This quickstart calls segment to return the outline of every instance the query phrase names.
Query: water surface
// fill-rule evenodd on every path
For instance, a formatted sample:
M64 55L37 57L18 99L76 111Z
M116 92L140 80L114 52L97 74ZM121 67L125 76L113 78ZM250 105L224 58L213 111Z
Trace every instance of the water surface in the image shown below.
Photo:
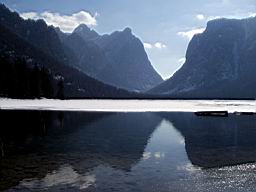
M254 115L240 116L231 114L227 117L199 117L191 113L110 113L28 111L0 111L1 128L0 141L1 151L0 166L0 190L13 191L134 191L203 191L255 191L256 185L256 120Z

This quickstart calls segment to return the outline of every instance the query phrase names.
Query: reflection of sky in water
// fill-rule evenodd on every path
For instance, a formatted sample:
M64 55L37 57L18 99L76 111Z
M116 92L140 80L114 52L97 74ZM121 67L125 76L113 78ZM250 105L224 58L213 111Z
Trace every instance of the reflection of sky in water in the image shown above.
M100 191L106 191L112 188L121 191L135 191L139 189L145 191L150 191L161 183L165 183L167 187L170 183L167 181L176 177L176 172L182 170L177 170L177 168L188 161L184 147L183 139L179 132L176 131L172 124L168 121L162 120L153 133L150 138L140 161L132 167L131 171L126 172L120 169L116 169L105 164L98 165L88 172L81 175L74 170L72 166L64 165L57 170L47 174L43 179L27 179L23 180L17 188L24 189L58 189L64 186L69 186L81 190L92 187L96 187Z
M51 188L56 186L69 185L72 187L77 188L81 190L85 189L94 184L96 179L94 175L81 175L75 171L72 167L68 165L63 166L57 170L47 174L44 178L40 180L36 179L27 180L23 180L20 184L21 187L33 189L46 189Z
M188 139L189 131L198 135L197 129L191 130L195 126L200 124L193 125L190 130L176 128L173 126L179 123L173 123L160 117L149 114L133 119L136 115L130 119L126 119L129 114L121 114L111 116L80 129L76 133L71 132L65 140L64 144L71 140L70 145L74 143L76 144L74 149L81 148L86 144L86 140L76 142L72 141L77 139L81 140L87 138L91 142L92 146L101 146L105 154L100 151L82 155L80 154L74 155L72 150L67 151L63 155L70 163L63 164L59 163L59 167L55 171L51 171L40 179L36 178L22 180L14 189L27 190L39 190L43 189L52 191L64 189L67 190L71 188L75 190L94 191L145 191L149 192L154 191L185 191L197 191L201 192L210 191L254 191L256 171L256 163L238 165L207 169L201 168L192 164L188 158L187 151L188 144L198 144L197 141L192 140L188 143ZM146 121L155 117L159 122L154 125L153 133L147 131L147 144L145 146L138 142L145 135L136 133L131 135L124 131L131 130L130 121ZM226 145L225 135L230 135L235 130L230 131L226 125L225 118L222 123L223 129L219 129L219 136L223 138ZM111 128L107 131L114 129L115 132L109 135L101 131L109 120ZM124 124L128 124L128 127L122 127L123 122L114 125L113 120L119 119L126 120ZM130 147L129 155L119 154L125 147ZM199 123L209 123L207 119L200 120L196 119ZM88 134L97 137L90 140L86 137ZM122 135L121 140L115 140L111 137L117 137ZM186 142L185 146L185 139L181 133L187 133ZM207 130L206 133L215 134L215 132ZM109 141L108 146L104 147L105 141ZM195 117L190 115L184 116L184 118ZM217 154L219 149L212 148ZM72 153L73 156L70 161L69 156ZM223 130L228 131L222 136ZM247 122L245 118L240 122ZM106 135L113 139L106 139ZM108 148L115 148L114 152ZM137 122L142 128L141 122ZM100 132L94 132L97 128ZM134 143L129 143L129 141L134 141ZM201 154L202 150L197 151ZM239 150L235 147L234 150ZM249 152L252 152L248 147ZM121 144L124 146L117 146ZM138 150L138 148L145 151Z
M176 155L180 155L177 153L182 153L186 156L187 155L182 152L186 152L184 150L184 140L182 136L178 133L170 122L165 120L162 120L162 121L156 129L155 131L149 140L147 145L143 154L143 159L146 160L151 158L156 159L161 159L165 158L166 154L167 152L169 157L171 155L168 153L171 153L175 152Z

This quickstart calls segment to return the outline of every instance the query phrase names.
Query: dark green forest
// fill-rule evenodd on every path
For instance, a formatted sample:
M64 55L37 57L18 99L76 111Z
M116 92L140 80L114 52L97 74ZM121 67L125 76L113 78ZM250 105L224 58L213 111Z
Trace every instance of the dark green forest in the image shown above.
M0 68L1 66L0 75L0 93L1 97L22 98L64 98L63 91L63 80L58 80L56 84L56 81L53 77L50 71L44 67L40 67L35 63L28 63L25 58L20 57L8 58L8 56L0 56ZM55 91L55 86L57 91Z

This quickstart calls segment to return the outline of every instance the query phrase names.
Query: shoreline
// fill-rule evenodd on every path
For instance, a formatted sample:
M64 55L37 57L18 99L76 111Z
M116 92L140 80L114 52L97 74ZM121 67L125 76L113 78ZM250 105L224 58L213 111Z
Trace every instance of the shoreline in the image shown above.
M109 100L90 99L76 100L64 100L44 99L40 99L26 100L18 99L0 98L0 110L38 110L49 111L73 111L96 112L186 112L209 111L228 111L229 113L240 112L256 112L256 102L251 100L146 100L148 99L143 100L139 99L133 100L125 100L121 99Z

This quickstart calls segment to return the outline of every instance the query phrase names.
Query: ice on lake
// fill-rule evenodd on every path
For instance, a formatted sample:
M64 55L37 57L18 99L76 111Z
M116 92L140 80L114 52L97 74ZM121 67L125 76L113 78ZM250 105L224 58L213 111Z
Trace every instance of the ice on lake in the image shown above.
M254 100L97 100L93 99L85 100L52 100L48 99L32 100L28 100L10 99L2 98L0 101L0 109L27 110L42 110L83 111L91 111L114 112L171 112L173 111L180 112L211 111L217 111L224 110L230 112L256 112L256 104Z

